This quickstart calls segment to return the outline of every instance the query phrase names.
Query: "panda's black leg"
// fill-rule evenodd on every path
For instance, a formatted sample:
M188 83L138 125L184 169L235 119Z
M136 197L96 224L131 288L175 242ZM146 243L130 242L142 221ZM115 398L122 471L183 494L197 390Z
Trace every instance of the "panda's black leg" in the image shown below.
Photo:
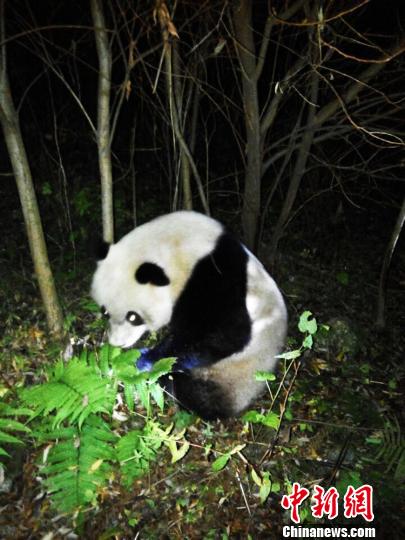
M172 393L181 406L197 414L202 418L206 420L212 420L220 418L228 418L234 414L230 401L225 398L223 389L217 384L210 380L197 379L191 376L190 372L172 373L170 376Z

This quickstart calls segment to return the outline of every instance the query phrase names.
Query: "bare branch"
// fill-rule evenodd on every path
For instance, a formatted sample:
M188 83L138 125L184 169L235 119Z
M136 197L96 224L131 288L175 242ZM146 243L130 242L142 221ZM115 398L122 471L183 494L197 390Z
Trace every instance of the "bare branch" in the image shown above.
M359 9L370 2L370 0L364 0L358 4L354 6L329 17L325 17L321 20L315 20L309 21L305 20L301 22L297 22L289 21L288 18L284 19L282 17L278 17L270 5L270 9L277 23L289 26L298 27L309 27L314 26L323 25L334 20L339 19Z

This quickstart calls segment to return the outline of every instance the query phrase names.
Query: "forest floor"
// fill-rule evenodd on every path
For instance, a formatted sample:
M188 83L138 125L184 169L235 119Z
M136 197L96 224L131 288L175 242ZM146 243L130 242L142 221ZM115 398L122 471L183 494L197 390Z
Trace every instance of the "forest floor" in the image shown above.
M374 509L377 538L403 539L405 457L403 387L405 340L405 258L399 251L391 273L387 295L387 330L377 333L375 327L378 274L382 262L373 255L385 251L371 236L368 242L338 242L335 231L329 240L315 241L306 248L299 237L291 238L285 255L279 259L275 277L287 299L290 319L289 349L299 346L297 327L299 315L309 309L319 322L330 326L330 332L320 337L312 351L306 353L288 398L288 410L275 440L275 429L236 420L209 423L196 419L187 429L187 439L191 444L190 452L180 461L171 465L169 453L163 450L146 476L136 481L130 491L124 491L112 482L111 489L101 494L98 507L88 512L80 529L74 529L71 518L55 513L37 478L37 467L44 449L27 446L14 452L0 481L0 539L116 538L175 539L281 538L281 529L288 521L288 511L282 509L280 502L289 485L296 481L308 487L321 483L325 488L336 485L340 493L349 485L371 485L374 490ZM3 299L0 307L1 337L1 389L2 395L32 383L37 373L60 357L60 351L47 341L41 308L32 278L26 271L17 269L0 274ZM56 277L70 332L78 338L97 340L92 334L92 314L86 308L92 263L86 263L79 268L61 262ZM261 504L252 474L252 466L262 473L268 471L274 488L265 502ZM218 472L212 469L212 449L224 452L245 443L242 455L234 455L224 469ZM334 522L371 526L363 518L344 520L341 514ZM301 516L304 524L329 521L312 519L305 511ZM255 405L257 410L267 407L268 395ZM165 413L171 422L177 412L173 405Z

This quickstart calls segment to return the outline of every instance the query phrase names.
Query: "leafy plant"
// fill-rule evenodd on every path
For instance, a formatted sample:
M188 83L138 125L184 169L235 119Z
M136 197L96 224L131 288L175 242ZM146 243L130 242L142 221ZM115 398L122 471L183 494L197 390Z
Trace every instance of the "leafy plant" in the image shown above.
M146 473L152 460L156 459L158 451L163 444L169 448L173 462L183 457L190 446L184 439L184 431L174 433L173 426L162 426L152 415L154 402L162 412L164 405L163 389L157 384L159 378L170 371L175 359L163 359L155 363L150 372L139 372L134 365L140 353L136 350L125 351L105 345L98 351L84 350L80 356L72 358L68 363L60 362L49 372L47 382L20 391L20 398L30 409L35 427L33 436L37 444L45 445L40 471L53 503L60 512L76 512L97 504L98 495L106 488L111 477L119 477L125 487L129 488L133 480ZM137 400L146 410L146 416L137 414L137 422L143 422L136 430L128 424L135 412ZM118 420L123 428L112 431L111 424Z
M85 187L78 191L75 195L73 199L73 206L75 210L80 217L92 215L91 214L90 210L94 204L94 198L92 194L91 188Z
M276 413L272 412L265 414L260 413L254 410L250 410L243 415L242 419L247 422L250 422L256 424L258 423L263 425L277 430L279 426L280 422L280 418Z
M264 412L249 410L242 417L243 421L261 425L275 430L274 440L261 458L260 465L264 462L266 458L270 460L279 436L281 425L284 419L292 420L293 416L288 405L293 387L301 365L300 358L306 350L313 349L314 337L318 330L318 324L310 311L304 311L300 317L298 324L299 331L304 335L300 347L277 356L283 360L284 368L281 381L277 382L276 377L273 373L260 371L256 373L256 380L266 382L271 401L268 411ZM280 490L280 482L273 481L268 471L261 471L251 465L251 474L253 480L259 488L259 495L261 503L265 502L271 492L276 492ZM279 415L274 410L275 404L279 403ZM215 461L222 459L225 467L227 460L222 456ZM288 377L292 371L292 375L287 385ZM322 326L325 331L328 327Z
M232 455L239 454L243 449L245 446L245 444L240 444L242 445L238 445L231 450L223 454L216 459L212 464L212 469L216 472L217 472L223 469L228 463L231 458Z
M256 472L254 468L252 468L251 473L252 478L255 483L259 488L259 497L262 504L266 501L270 493L272 492L276 493L280 491L280 482L274 482L271 480L270 471L265 471L260 475Z
M276 377L273 373L260 371L256 373L256 380L261 381L265 381L268 387L271 399L271 404L268 412L264 414L254 410L250 410L245 413L242 418L245 421L279 430L281 421L283 416L288 416L289 412L286 408L287 398L281 405L281 417L272 411L276 401L279 396L284 384L286 378L291 369L296 363L297 359L301 357L305 350L311 349L313 345L313 336L318 332L318 325L316 319L312 317L311 311L304 311L300 317L298 324L299 331L305 335L299 348L278 355L278 358L291 362L284 364L284 374L273 393L269 383L276 382ZM300 364L296 364L296 368L294 380L300 366ZM287 392L288 399L290 392Z
M120 463L123 482L124 486L129 487L133 481L148 472L151 461L155 460L160 447L164 444L169 448L172 456L172 463L176 462L186 454L189 448L189 442L183 441L179 448L176 443L183 438L184 431L177 434L172 433L173 427L173 423L163 430L158 421L150 419L145 425L143 429L131 431L122 437L116 445L117 457Z

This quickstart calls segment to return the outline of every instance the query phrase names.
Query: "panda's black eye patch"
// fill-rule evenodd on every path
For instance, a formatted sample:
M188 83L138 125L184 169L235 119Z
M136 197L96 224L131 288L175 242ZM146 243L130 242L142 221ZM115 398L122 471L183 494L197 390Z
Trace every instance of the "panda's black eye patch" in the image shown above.
M145 262L139 266L135 273L135 279L141 284L145 284L149 283L153 285L160 286L167 286L170 282L169 278L161 267L155 263Z
M105 307L106 306L101 306L100 311L103 318L108 319L110 318L110 314L109 313Z
M131 324L134 326L138 326L144 324L144 321L142 317L137 313L133 311L129 311L126 315L126 320Z

